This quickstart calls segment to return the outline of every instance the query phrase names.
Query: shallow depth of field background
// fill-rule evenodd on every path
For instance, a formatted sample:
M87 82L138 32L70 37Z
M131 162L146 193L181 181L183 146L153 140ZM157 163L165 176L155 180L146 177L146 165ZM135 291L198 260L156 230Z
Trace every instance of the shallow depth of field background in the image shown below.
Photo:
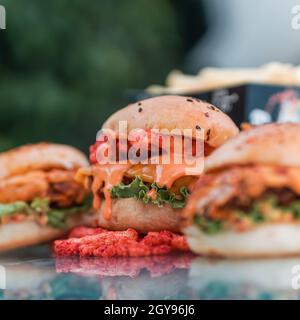
M296 1L290 0L285 1L257 0L252 1L226 0L73 0L53 0L49 1L33 0L0 0L0 4L6 6L7 16L7 30L0 30L0 151L25 143L48 140L70 144L87 151L103 121L113 112L129 102L128 93L130 89L142 89L153 83L163 84L168 73L173 69L178 69L194 74L201 68L208 65L219 66L252 66L274 60L295 63L300 63L300 32L291 29L289 20L291 5Z
M7 9L7 29L0 32L0 150L23 143L44 140L50 140L72 144L85 150L94 140L98 129L107 116L117 109L128 103L127 90L133 88L141 89L152 83L162 83L170 70L180 66L185 54L202 33L201 8L195 13L191 11L198 1L188 1L192 6L185 6L184 1L146 0L53 0L49 1L33 0L0 1ZM188 15L195 16L194 22L188 20Z

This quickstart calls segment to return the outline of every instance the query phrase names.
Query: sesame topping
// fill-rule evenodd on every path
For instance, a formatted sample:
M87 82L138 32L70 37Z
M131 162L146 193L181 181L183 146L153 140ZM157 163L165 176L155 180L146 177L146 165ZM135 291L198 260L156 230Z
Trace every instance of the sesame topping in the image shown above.
M193 102L193 99L189 98L185 100L189 101L187 102Z
M201 130L201 127L198 125L195 126L196 130Z
M205 112L204 115L209 118L209 113L207 112Z
M142 112L144 110L140 107L138 110L138 112Z
M217 109L212 105L208 105L207 108L208 108L215 111Z
M211 129L208 129L206 135L206 141L209 141L211 132Z

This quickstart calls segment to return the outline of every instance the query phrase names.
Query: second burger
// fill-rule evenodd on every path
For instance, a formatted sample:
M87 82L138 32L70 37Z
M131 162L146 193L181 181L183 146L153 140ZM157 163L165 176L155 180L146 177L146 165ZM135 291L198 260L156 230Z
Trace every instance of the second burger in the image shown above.
M156 154L150 150L153 133L152 129L171 131L175 129L183 130L190 129L189 139L194 153L196 133L201 131L203 139L202 144L204 148L202 157L206 156L229 139L238 134L238 129L228 116L212 105L194 98L179 96L162 96L141 101L130 105L112 115L103 125L102 130L108 130L116 135L115 151L118 156L115 162L103 163L99 160L99 154L106 155L110 152L107 139L99 139L90 149L90 167L80 169L76 177L77 181L93 192L94 198L94 207L99 213L98 220L99 226L111 230L124 230L132 228L141 233L166 230L179 233L180 211L184 206L190 187L201 173L200 167L196 167L192 170L187 170L186 164L165 163L149 161L154 158L161 160L165 152L160 139L157 140L157 150ZM122 121L127 121L127 130L137 136L135 143L139 146L136 154L142 158L141 163L123 162L128 155L128 147L132 147L132 142L122 136L119 128ZM172 134L170 151L174 157L174 144L176 140L182 138ZM126 148L125 154L120 153L120 148ZM140 155L144 153L144 158Z

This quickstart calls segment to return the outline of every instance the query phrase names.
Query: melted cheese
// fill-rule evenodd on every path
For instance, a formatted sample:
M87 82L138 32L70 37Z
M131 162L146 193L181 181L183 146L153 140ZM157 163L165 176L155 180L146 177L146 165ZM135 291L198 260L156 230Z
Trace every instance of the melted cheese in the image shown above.
M190 176L198 176L202 173L201 169L183 164L108 164L102 165L96 164L88 168L83 168L78 171L75 178L77 182L82 184L93 192L94 197L93 206L97 211L101 205L101 192L103 192L105 200L105 204L103 213L103 217L108 220L111 216L111 207L112 203L111 194L111 188L116 185L120 184L125 176L133 178L139 175L143 181L150 183L156 182L161 187L171 188L175 181L183 177L187 177L187 169ZM89 186L90 176L92 178L91 185ZM153 193L151 196L155 196Z
M150 183L156 182L158 186L162 187L165 186L169 189L175 181L181 177L186 176L186 166L177 164L176 165L168 164L159 164L155 165L151 164L147 165L137 164L139 165L134 165L127 170L125 174L127 176L133 178L139 175L143 181Z

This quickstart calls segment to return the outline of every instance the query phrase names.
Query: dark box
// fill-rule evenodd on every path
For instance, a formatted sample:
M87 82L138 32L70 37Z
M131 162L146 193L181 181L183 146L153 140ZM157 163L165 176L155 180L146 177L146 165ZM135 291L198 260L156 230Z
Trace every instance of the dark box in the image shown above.
M254 124L260 124L274 121L285 122L289 121L296 122L300 122L300 87L269 85L249 83L244 85L213 90L206 92L181 94L205 100L213 104L229 115L238 126L243 122L248 122ZM130 91L129 96L133 102L155 96L143 91Z

